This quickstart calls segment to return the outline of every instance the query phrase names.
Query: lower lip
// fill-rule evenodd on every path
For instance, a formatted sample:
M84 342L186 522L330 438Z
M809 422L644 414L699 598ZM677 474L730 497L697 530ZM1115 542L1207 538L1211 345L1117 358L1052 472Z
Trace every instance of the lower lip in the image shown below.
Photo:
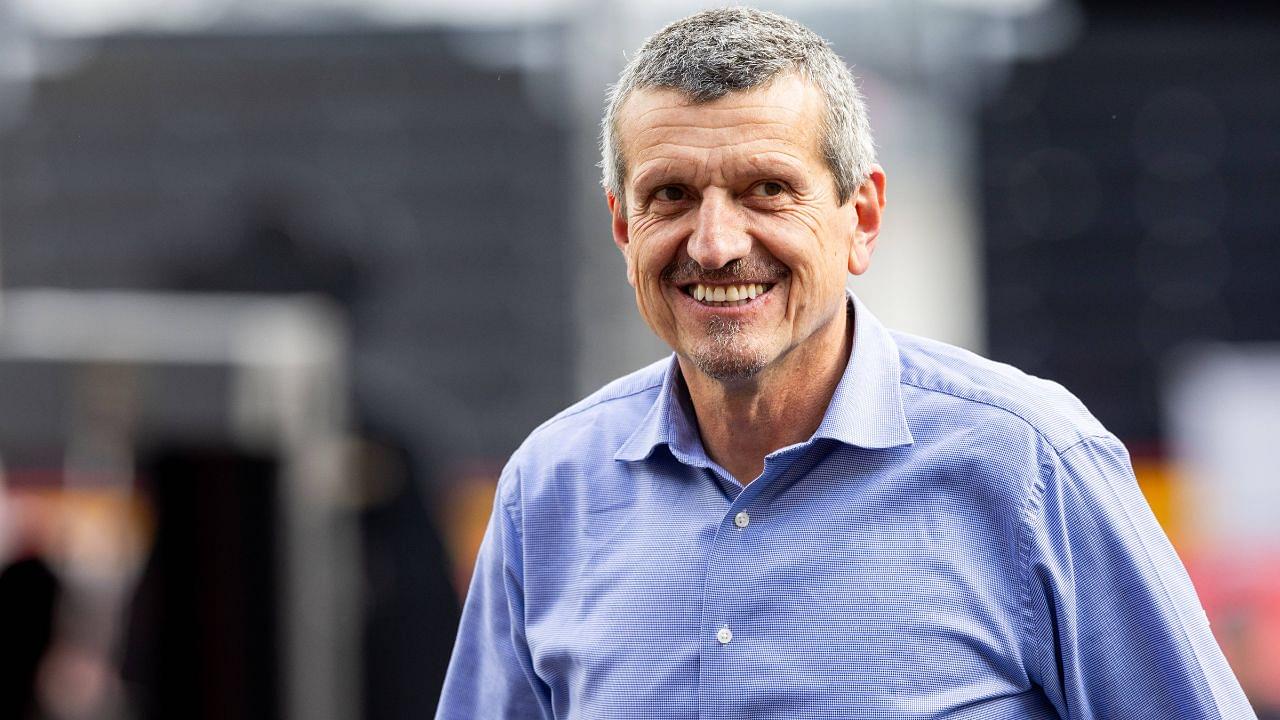
M681 288L673 288L682 300L697 311L709 314L730 317L749 314L757 311L772 300L777 284L773 284L768 290L743 304L734 306L712 306L696 300Z

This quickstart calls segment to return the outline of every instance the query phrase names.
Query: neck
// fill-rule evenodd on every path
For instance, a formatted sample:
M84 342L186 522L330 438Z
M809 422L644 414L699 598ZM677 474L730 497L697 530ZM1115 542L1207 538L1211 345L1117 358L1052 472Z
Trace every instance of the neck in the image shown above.
M745 381L727 383L705 376L681 357L680 364L694 409L704 448L709 457L730 473L744 486L763 473L765 456L779 449L808 440L818 428L845 369L852 348L853 326L851 313L841 311L829 324L802 346L793 349L773 366Z

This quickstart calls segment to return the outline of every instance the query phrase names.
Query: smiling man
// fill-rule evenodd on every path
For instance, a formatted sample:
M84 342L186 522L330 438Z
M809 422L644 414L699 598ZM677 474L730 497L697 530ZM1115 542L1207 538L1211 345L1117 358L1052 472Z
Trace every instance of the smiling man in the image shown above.
M1063 388L946 345L885 330L844 285L869 267L884 207L885 174L875 162L864 106L849 71L816 34L775 14L740 8L703 12L672 24L645 42L610 94L603 130L604 180L613 233L644 320L675 351L672 357L614 382L535 429L504 469L438 714L440 718L907 718L1014 720L1108 718L1182 720L1254 718L1212 635L1184 570L1141 497L1121 445Z
M850 190L838 189L824 158L821 128L826 104L821 90L794 72L762 85L699 103L677 89L655 88L630 94L614 113L617 149L623 158L619 174L630 179L607 194L615 241L623 253L640 310L650 327L674 349L708 455L744 486L761 473L767 453L807 439L816 429L847 362L851 337L844 289L846 276L866 270L878 230L885 178L878 166L868 165L860 185Z

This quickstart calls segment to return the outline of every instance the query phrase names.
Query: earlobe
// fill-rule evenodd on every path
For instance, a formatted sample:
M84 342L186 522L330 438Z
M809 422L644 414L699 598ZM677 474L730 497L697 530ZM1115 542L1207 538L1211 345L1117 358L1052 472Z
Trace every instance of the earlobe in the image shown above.
M885 176L882 168L874 164L867 179L859 188L854 199L856 215L856 225L853 232L849 258L849 272L855 275L863 274L869 267L880 229L883 210L885 203Z
M629 240L629 226L626 219L624 203L611 192L607 190L605 194L608 208L611 218L611 228L615 244L625 255Z

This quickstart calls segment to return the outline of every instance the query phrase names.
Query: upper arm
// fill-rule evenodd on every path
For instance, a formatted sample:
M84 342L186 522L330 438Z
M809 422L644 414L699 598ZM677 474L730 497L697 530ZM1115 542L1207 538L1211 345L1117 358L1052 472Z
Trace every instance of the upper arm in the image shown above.
M1060 453L1049 454L1027 510L1026 597L1026 655L1032 679L1039 683L1063 718L1180 718L1188 720L1254 718L1253 713L1218 646L1186 571L1139 490L1124 448L1112 437L1089 438Z
M457 718L552 718L548 690L534 672L525 636L522 546L518 523L513 515L517 510L518 492L513 497L500 490L480 550L462 616L459 631L437 713L438 720ZM515 470L509 465L500 484L500 489L518 481Z

